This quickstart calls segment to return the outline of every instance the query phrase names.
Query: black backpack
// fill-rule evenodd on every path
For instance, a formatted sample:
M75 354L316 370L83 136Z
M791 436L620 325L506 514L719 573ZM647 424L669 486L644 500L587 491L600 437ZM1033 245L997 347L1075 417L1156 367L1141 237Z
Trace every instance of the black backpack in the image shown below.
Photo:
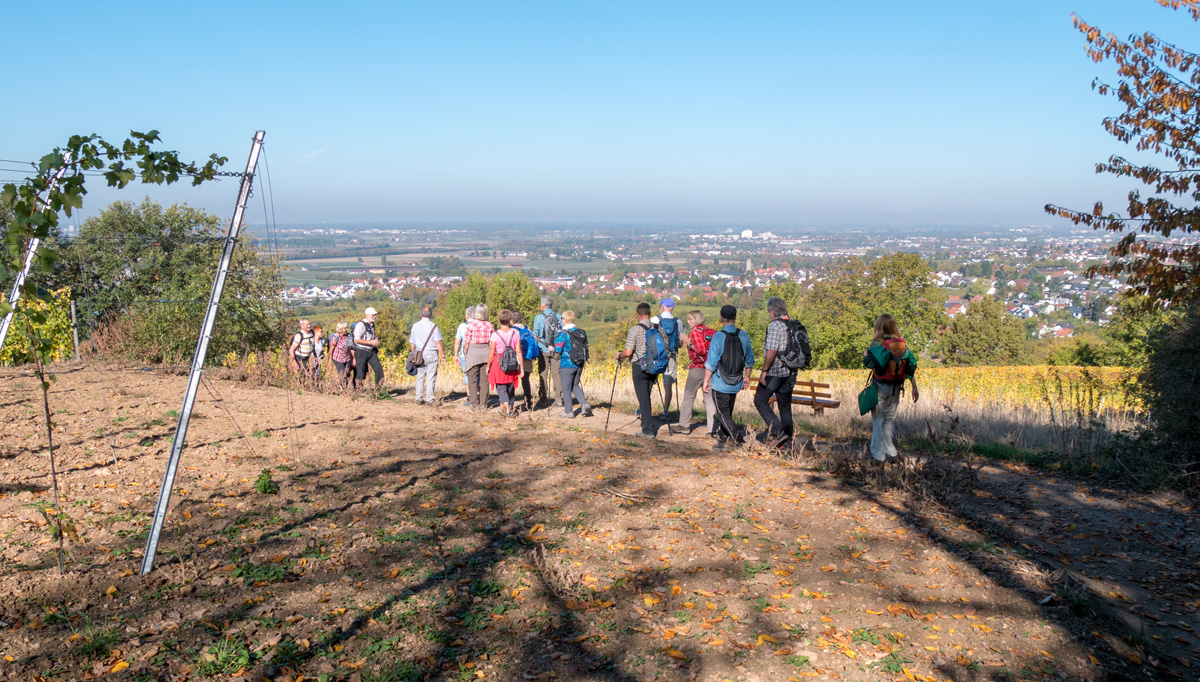
M557 338L558 334L562 329L561 321L555 313L548 309L540 313L544 319L543 334L542 343L548 347L553 347Z
M729 332L721 330L726 336L723 351L717 369L718 375L725 384L732 385L741 385L744 380L743 373L745 369L745 357L739 331Z
M589 358L588 339L586 332L577 327L567 332L570 342L570 347L569 358L571 363L577 367L582 368Z
M787 337L787 346L785 350L779 352L777 356L786 368L793 371L806 368L811 362L811 352L809 339L805 326L797 320L780 320L785 324Z
M510 330L510 335L507 340L497 333L497 337L505 344L499 359L499 368L501 372L507 375L515 375L521 372L522 365L521 360L513 344L514 338L519 341L519 333L515 330ZM519 342L515 345L519 348Z

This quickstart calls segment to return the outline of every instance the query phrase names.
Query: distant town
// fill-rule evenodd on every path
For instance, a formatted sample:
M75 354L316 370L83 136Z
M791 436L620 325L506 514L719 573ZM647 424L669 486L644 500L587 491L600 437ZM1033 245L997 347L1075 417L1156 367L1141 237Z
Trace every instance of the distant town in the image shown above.
M920 254L930 263L933 283L947 290L945 312L950 319L964 312L970 300L989 295L1003 302L1010 315L1025 320L1032 337L1072 337L1078 323L1106 324L1115 310L1113 299L1127 288L1119 279L1085 277L1088 267L1107 258L1110 239L1090 231L1040 226L975 229L924 228L779 230L725 229L644 231L637 229L439 229L320 227L280 228L278 237L286 247L288 286L280 296L294 306L332 305L357 299L430 300L462 280L469 271L496 272L520 269L543 291L581 299L672 297L695 305L712 304L786 280L810 287L847 258L903 252Z

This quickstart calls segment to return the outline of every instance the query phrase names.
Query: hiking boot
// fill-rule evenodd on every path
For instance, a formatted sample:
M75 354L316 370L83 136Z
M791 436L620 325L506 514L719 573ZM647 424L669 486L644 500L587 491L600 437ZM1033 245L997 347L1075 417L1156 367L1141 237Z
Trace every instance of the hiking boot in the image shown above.
M669 425L669 433L674 434L686 434L689 432L687 428L679 425Z
M647 439L651 439L651 440L655 439L656 435L652 433L648 433L640 431L633 435L638 438Z
M729 448L724 441L719 441L713 445L712 448L713 451L725 451L729 450Z
M575 415L572 413L559 413L556 415L558 418L571 419L575 418Z
M783 434L773 439L772 446L776 448L781 448L791 440L791 437L785 434Z
M593 410L589 405L583 408L580 416L585 417L590 417L594 416Z

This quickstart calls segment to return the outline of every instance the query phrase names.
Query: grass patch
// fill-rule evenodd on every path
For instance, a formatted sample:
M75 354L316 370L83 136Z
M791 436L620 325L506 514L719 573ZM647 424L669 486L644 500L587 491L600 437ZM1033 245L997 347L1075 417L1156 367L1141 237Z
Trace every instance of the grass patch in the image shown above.
M195 664L197 673L202 676L228 675L248 667L250 661L250 652L242 641L232 637L228 637L202 651L197 657Z

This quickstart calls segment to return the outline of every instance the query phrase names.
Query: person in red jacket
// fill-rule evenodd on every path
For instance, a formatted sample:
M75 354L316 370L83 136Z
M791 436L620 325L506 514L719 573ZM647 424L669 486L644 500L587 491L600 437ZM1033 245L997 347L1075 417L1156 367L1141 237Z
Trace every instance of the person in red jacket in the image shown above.
M689 359L686 382L680 396L680 408L678 424L669 426L670 433L680 434L690 432L692 411L697 392L701 392L705 407L708 433L712 434L715 411L715 404L711 393L700 391L705 375L705 365L711 340L715 331L705 326L705 314L699 310L693 310L687 314L687 322L690 330L687 339L687 347Z

